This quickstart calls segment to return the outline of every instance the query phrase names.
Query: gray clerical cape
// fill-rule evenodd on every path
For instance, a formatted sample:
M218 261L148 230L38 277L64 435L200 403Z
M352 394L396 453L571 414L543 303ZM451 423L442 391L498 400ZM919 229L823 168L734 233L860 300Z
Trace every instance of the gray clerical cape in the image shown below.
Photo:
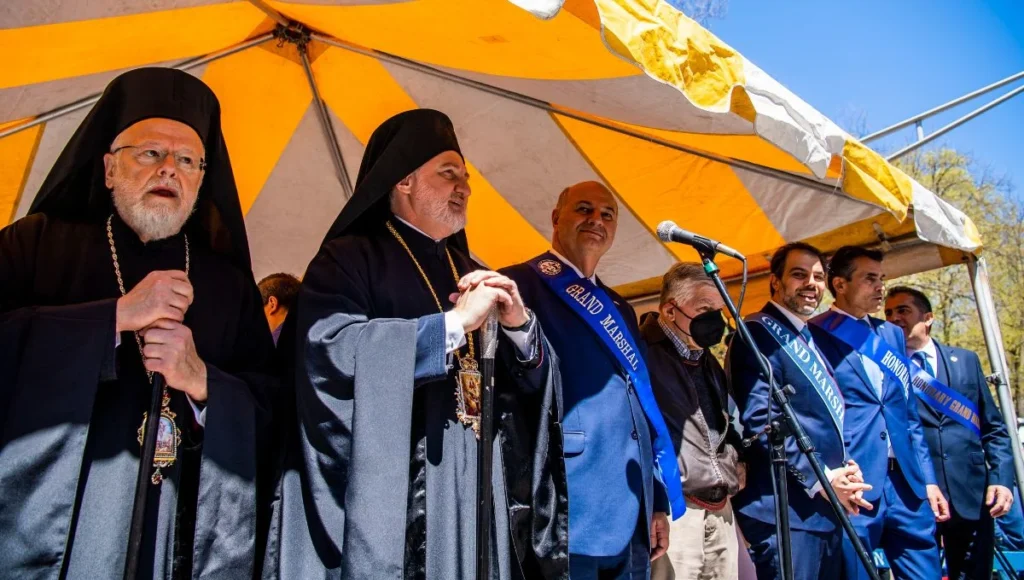
M264 578L418 578L468 580L475 575L476 439L472 431L454 420L450 377L444 354L444 318L418 283L418 273L389 234L378 232L343 237L323 247L306 274L296 310L292 313L279 343L295 354L294 372L298 426L290 430L288 450L275 501ZM538 327L540 346L532 361L520 361L510 340L500 339L496 379L494 473L495 532L492 536L494 579L567 577L567 504L561 444L557 362ZM460 273L477 267L468 256L449 246ZM394 284L391 275L412 283Z

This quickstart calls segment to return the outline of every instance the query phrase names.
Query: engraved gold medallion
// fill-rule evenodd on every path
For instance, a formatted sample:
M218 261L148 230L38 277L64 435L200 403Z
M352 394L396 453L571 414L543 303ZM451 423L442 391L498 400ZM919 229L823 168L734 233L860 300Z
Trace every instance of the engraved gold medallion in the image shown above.
M160 469L169 467L174 464L177 458L177 450L181 442L181 433L175 422L176 415L168 406L169 400L163 407L158 425L156 444L153 465L155 469L151 479L153 485L158 485L162 482L163 476ZM144 440L146 422L148 418L148 412L143 415L142 425L138 428L138 441L141 446Z
M471 426L479 439L480 411L480 405L482 385L482 375L478 369L478 364L476 360L468 357L459 358L461 367L457 374L457 381L458 387L456 395L457 401L457 416L464 425Z

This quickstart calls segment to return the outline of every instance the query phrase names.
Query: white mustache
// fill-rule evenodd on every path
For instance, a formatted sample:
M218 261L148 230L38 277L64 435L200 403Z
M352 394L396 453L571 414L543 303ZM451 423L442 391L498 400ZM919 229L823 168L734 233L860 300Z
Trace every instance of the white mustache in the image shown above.
M179 196L181 195L180 185L172 180L160 180L156 183L152 184L147 187L147 192L157 188L169 189Z

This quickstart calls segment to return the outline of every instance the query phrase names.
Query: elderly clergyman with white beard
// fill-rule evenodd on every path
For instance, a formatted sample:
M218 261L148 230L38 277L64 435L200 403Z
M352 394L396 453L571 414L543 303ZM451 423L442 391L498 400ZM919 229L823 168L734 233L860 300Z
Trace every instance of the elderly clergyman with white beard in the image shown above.
M221 130L219 105L212 91L198 79L171 69L138 69L114 79L56 161L26 217L0 231L0 570L8 577L114 578L122 576L140 457L141 427L151 394L152 372L166 377L157 447L140 553L138 578L251 577L255 549L258 437L269 420L266 402L273 383L263 368L273 348L252 274L243 219Z

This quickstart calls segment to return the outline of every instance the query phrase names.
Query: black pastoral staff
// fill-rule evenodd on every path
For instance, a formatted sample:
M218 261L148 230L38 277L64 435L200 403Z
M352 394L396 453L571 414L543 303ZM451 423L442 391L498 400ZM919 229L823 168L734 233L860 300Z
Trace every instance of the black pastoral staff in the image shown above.
M464 229L470 192L466 168L449 118L435 110L412 110L385 121L370 137L353 193L306 272L295 309L286 322L278 348L294 355L295 394L299 420L276 504L264 576L286 578L419 578L470 579L475 577L477 467L481 339L478 330L492 306L498 306L501 326L496 374L494 484L493 578L563 578L567 569L565 483L555 399L557 372L538 322L527 312L511 279L483 270L470 256Z
M113 80L51 169L27 216L0 231L0 570L8 577L114 578L122 575L140 455L140 428L150 400L152 372L162 373L169 387L164 394L138 577L251 577L254 554L258 436L269 420L265 402L273 384L264 366L273 348L251 269L243 219L220 125L219 104L210 89L189 74L169 69L138 69Z

